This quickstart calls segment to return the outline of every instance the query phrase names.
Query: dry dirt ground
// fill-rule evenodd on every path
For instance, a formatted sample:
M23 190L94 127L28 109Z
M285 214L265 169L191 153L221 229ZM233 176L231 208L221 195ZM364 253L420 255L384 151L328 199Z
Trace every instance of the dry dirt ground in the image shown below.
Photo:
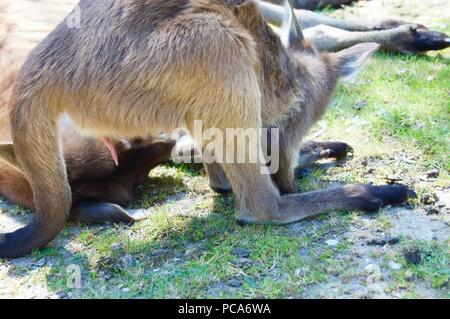
M442 52L419 57L379 54L369 64L357 84L349 87L340 87L327 115L313 130L310 138L321 140L342 140L353 146L354 154L343 163L322 162L307 172L297 185L303 191L356 182L390 183L399 182L412 186L420 197L405 206L385 209L372 215L355 212L338 212L285 227L259 226L240 227L233 222L233 197L213 194L209 189L202 168L166 164L154 170L140 192L140 200L132 206L148 208L154 213L148 220L129 226L100 225L96 226L68 225L62 234L47 248L27 257L9 261L0 261L0 298L211 298L215 297L286 298L449 298L450 189L448 148L449 144L448 125L450 117L450 73L449 50ZM370 2L362 1L355 6L326 14L343 17L397 17L426 24L444 32L450 33L450 3L445 0L421 1L375 0ZM27 222L31 214L0 199L0 232L10 231ZM80 270L80 286L73 280L76 269Z

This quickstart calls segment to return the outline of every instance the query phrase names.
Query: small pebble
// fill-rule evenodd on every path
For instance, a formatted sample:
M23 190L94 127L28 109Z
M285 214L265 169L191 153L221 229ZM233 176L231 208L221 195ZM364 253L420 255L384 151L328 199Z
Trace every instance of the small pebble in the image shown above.
M424 205L424 210L425 210L427 215L438 215L440 213L439 209L434 206L430 205L426 205L425 207Z
M56 298L61 299L67 299L70 297L63 291L59 291L61 292L57 292L55 296Z
M122 257L121 262L123 268L126 269L129 267L133 267L137 265L138 262L136 258L130 255L124 255L126 256Z
M428 194L424 194L421 200L422 204L426 205L430 205L435 204L438 200L436 194L430 193L426 193Z
M386 177L385 178L388 184L393 185L393 184L397 184L399 182L403 181L403 178L399 176L395 175L390 175Z
M368 274L367 281L369 284L378 282L382 281L383 277L382 275L380 266L376 264L368 264L364 269L367 274Z
M382 276L381 270L378 264L368 264L364 269L365 271L368 275L367 279L367 283L370 284L382 281L383 277Z
M402 265L393 261L389 261L389 267L394 270L398 270L402 268Z
M356 110L360 110L364 108L367 104L368 103L367 100L361 100L359 101L352 107Z
M446 203L442 201L438 201L435 205L440 208L442 208L446 207Z
M374 238L367 241L367 244L370 245L383 246L387 244L392 245L398 244L397 243L401 240L397 237L396 237L386 236L388 237L380 238Z
M329 246L334 247L338 245L339 243L339 241L334 239L329 239L331 240L327 240L325 243Z
M33 263L34 266L39 267L43 267L45 264L46 266L47 260L46 258L43 258Z
M379 265L375 264L370 264L368 265L364 268L365 272L369 274L373 274L379 272L381 272L381 269Z
M405 279L410 282L414 280L415 280L416 276L415 275L412 271L408 270L405 273Z

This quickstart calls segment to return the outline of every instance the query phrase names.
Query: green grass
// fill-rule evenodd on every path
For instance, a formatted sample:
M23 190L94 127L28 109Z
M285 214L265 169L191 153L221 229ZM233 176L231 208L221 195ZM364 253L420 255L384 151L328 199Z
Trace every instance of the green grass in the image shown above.
M244 297L254 298L259 297L272 298L301 293L308 285L325 280L327 276L326 269L333 261L333 255L343 247L324 248L317 239L335 230L336 226L342 227L349 219L328 217L313 234L303 234L293 237L286 228L270 226L255 226L241 227L234 224L232 200L230 197L216 196L211 204L209 216L204 218L192 217L168 217L169 211L163 208L155 212L151 218L130 228L116 227L106 229L96 236L89 229L81 231L75 240L84 246L83 252L74 258L83 263L83 272L87 281L80 291L70 290L75 296L90 297L98 296L98 290L107 289L101 296L118 298L127 297L175 298ZM65 286L68 277L63 268L74 261L59 259L60 264L52 268L47 276L48 284L56 291L67 290ZM244 264L240 264L240 257L233 255L233 250L237 246L249 252ZM136 260L136 264L122 268L122 256L133 256ZM238 279L243 286L239 289L228 287L227 282L232 278ZM309 266L306 274L296 274L296 269ZM119 251L112 251L113 243L121 243ZM126 287L126 291L115 289L116 285ZM307 255L299 254L299 250L308 250ZM104 281L105 273L108 280Z
M419 56L409 57L379 53L369 64L357 83L349 87L341 86L333 106L325 117L331 131L351 126L356 121L366 123L360 129L376 142L383 143L393 141L411 149L411 152L417 152L426 157L421 164L426 168L439 168L448 172L450 168L448 155L449 143L450 104L449 94L450 62L448 57L440 57ZM364 101L364 106L362 110L358 110L354 107L359 101Z

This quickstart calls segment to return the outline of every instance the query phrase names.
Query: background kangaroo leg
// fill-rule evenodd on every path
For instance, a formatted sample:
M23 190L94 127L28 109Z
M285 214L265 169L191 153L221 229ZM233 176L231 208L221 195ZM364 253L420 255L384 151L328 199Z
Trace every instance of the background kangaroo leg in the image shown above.
M336 51L353 46L358 43L371 42L375 42L381 44L381 50L411 54L433 50L441 50L447 48L450 44L449 36L443 33L429 29L422 25L414 23L397 20L390 20L374 21L372 24L366 21L352 20L343 20L325 16L318 13L306 10L295 10L295 16L300 17L299 21L303 29L305 38L313 43L318 50L325 51ZM257 3L260 10L265 19L278 26L282 24L283 18L283 7L278 5L259 0Z
M298 152L292 148L286 149L280 148L279 165L279 169L276 173L272 175L272 179L278 188L281 194L295 193L297 190L295 179L294 170L297 162L298 156Z
M371 212L375 211L384 205L392 205L402 203L410 196L414 195L407 187L398 185L388 186L353 185L299 194L280 195L279 191L268 174L268 170L263 161L262 154L258 154L256 163L248 161L244 163L225 163L221 165L233 190L235 201L235 218L240 223L266 223L285 224L294 222L329 211L346 209L367 211ZM233 121L234 127L249 128L259 128L262 120L252 114L246 118L240 115L241 122ZM231 142L237 152L248 152L256 148L238 141L236 136ZM297 154L299 145L292 147L299 142L301 135L294 136L295 140L284 140ZM224 132L229 122L226 122L228 114L221 114L225 122L219 123L219 127ZM248 105L260 103L250 98L244 102ZM261 141L258 137L256 149L263 150ZM286 171L290 179L294 172ZM213 127L207 123L204 123L204 128ZM294 120L289 128L295 129ZM225 144L230 145L229 135ZM200 141L196 141L198 145L205 145ZM297 129L297 134L303 133ZM224 154L229 151L226 147ZM246 159L250 158L248 153Z
M346 158L348 153L352 149L348 144L341 142L325 142L307 141L301 145L298 159L297 162L297 168L302 168L309 167L319 160L329 158L334 158L338 160ZM218 163L208 164L204 163L208 175L210 187L217 193L228 193L232 191L230 185L223 169ZM294 159L296 154L292 154L291 161L287 160L289 166ZM283 169L283 163L279 169ZM292 174L288 173L289 177Z
M324 25L320 25L312 28L305 29L305 37L314 43L315 47L321 51L338 51L352 46L359 43L368 42L375 42L381 45L380 50L408 54L412 54L434 50L441 50L446 48L450 45L449 38L446 34L428 29L422 26L415 24L401 25L391 29L360 32L351 32Z

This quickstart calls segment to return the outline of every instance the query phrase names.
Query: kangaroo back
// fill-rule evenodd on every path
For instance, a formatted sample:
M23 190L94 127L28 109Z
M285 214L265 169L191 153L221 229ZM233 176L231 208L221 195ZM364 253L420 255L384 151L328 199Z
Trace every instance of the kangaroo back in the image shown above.
M11 141L9 118L9 110L12 91L16 78L18 72L30 51L66 16L77 2L77 0L0 0L0 114L0 141Z

